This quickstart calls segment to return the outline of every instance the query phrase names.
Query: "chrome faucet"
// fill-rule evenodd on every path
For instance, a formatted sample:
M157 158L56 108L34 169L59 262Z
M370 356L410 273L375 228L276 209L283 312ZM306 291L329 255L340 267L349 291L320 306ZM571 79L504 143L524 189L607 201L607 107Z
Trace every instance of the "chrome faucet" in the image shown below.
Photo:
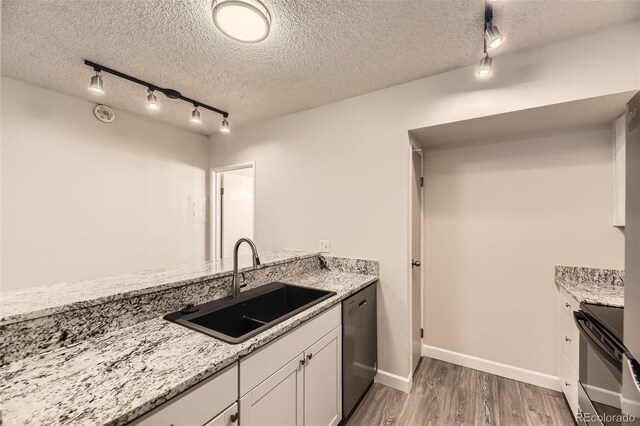
M237 298L240 294L241 291L240 286L240 282L238 276L238 253L240 245L244 242L248 243L252 251L253 269L259 269L261 266L260 261L255 244L251 239L245 238L241 238L235 243L233 255L233 265L232 288L232 297Z

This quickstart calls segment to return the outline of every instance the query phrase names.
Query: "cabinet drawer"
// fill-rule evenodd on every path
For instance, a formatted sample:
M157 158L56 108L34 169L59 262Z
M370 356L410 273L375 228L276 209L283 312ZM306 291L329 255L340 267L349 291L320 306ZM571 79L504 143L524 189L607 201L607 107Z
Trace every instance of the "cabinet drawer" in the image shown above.
M290 360L306 350L310 346L341 324L341 305L339 304L334 307L303 324L264 347L240 360L240 396L243 396L285 365Z
M560 385L566 397L574 417L578 412L578 388L579 384L577 376L564 353L561 350L560 354L559 367L559 373Z
M560 304L562 308L565 312L571 316L573 316L573 312L579 310L579 304L576 299L572 296L563 288L559 288L559 294Z
M564 309L559 308L559 338L561 351L563 351L575 373L579 371L579 346L580 338L579 331L573 319L573 317L568 315Z
M183 426L203 425L237 401L238 397L238 371L237 362L233 365L183 392L132 423L136 425L153 426Z
M204 426L229 426L238 425L239 414L238 411L238 406L237 402L236 402L226 410L209 422Z

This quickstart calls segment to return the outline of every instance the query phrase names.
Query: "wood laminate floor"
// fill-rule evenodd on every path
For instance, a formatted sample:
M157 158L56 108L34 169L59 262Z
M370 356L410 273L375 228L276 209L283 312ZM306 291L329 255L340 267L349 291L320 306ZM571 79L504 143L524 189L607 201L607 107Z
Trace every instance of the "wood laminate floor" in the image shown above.
M539 426L546 425L569 426L575 424L566 401L561 393L430 358L422 358L414 374L414 385L409 394L378 384L373 385L347 423L348 426L391 425L480 425Z

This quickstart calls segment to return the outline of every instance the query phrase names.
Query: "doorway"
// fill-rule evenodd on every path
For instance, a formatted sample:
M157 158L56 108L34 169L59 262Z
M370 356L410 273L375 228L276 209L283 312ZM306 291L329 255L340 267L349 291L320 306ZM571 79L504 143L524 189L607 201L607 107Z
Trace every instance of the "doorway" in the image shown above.
M211 210L211 222L212 242L211 253L214 260L232 257L235 243L240 238L255 239L255 163L251 162L212 169L212 199L214 203ZM248 245L243 245L240 249L240 255L250 255Z
M423 330L422 325L422 236L422 211L423 163L422 150L411 144L410 175L410 257L410 292L409 296L411 332L411 372L414 372L421 358Z

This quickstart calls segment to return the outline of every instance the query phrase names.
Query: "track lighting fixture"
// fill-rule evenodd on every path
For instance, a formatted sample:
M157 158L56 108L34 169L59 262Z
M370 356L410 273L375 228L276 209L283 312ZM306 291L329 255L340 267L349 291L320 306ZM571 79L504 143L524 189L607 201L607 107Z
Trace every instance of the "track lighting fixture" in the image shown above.
M220 128L220 132L226 134L230 133L230 126L228 121L226 117L223 117L223 119Z
M190 120L194 123L201 123L200 111L199 107L221 115L223 119L220 129L221 133L230 133L229 123L227 119L229 115L227 112L182 95L179 91L169 88L163 88L153 84L101 65L88 60L84 60L85 65L90 66L96 73L91 79L89 89L94 92L99 93L104 93L101 72L105 72L112 75L142 86L147 87L147 105L148 109L154 111L159 109L159 104L155 92L160 92L170 99L174 99L186 102L194 106L194 110L192 111Z
M157 97L154 95L154 91L152 89L148 89L147 103L147 107L151 110L157 110L159 109L159 105L157 101Z
M103 84L103 80L98 70L95 75L91 77L91 80L89 88L92 92L99 94L104 94Z
M191 119L189 120L193 123L197 124L201 124L200 112L199 112L197 104L191 114Z
M486 77L490 75L492 71L492 58L487 54L489 53L485 53L485 55L480 62L477 72L478 76L482 77Z
M504 38L496 26L490 25L485 31L485 40L489 49L494 49L500 46L504 42Z
M488 50L497 48L503 43L505 39L496 26L493 25L493 3L498 0L485 0L484 7L483 45L484 47L483 51L484 55L480 62L477 71L477 75L480 77L487 77L491 75L492 71L492 58L488 55Z

